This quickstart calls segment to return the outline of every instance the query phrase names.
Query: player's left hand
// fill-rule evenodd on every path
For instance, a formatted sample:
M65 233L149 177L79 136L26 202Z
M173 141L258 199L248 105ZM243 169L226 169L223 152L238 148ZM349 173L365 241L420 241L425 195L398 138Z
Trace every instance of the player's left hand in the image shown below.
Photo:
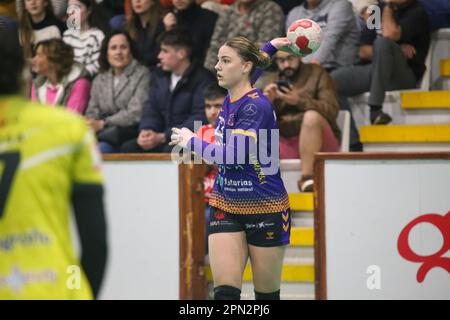
M290 47L292 44L292 42L286 37L281 37L279 38L275 38L270 41L270 42L273 46L279 50L293 54L296 54L290 48Z
M169 145L178 145L184 148L186 148L189 141L192 137L195 137L195 134L190 130L186 128L178 129L180 128L172 128L171 143L170 141Z

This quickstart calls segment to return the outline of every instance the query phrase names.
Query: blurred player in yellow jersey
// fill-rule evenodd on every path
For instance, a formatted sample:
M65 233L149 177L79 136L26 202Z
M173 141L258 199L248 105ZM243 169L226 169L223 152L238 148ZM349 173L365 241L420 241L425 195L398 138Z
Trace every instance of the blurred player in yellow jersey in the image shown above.
M20 90L19 79L23 66L23 55L17 42L17 35L12 32L0 31L1 44L0 49L0 299L90 299L96 297L103 278L107 252L102 180L99 155L96 150L94 137L82 118L60 108L37 105L14 95ZM81 260L76 255L70 233L70 210L72 206L75 215L81 246Z

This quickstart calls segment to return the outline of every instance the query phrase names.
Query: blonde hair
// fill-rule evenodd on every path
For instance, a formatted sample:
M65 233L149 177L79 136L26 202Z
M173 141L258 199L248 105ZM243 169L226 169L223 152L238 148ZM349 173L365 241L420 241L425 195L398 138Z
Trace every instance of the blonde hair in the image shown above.
M240 57L245 61L249 61L253 63L253 67L251 73L257 68L262 68L264 69L270 66L272 62L271 57L267 53L262 51L253 43L245 37L239 36L228 40L224 45L229 47L235 50Z

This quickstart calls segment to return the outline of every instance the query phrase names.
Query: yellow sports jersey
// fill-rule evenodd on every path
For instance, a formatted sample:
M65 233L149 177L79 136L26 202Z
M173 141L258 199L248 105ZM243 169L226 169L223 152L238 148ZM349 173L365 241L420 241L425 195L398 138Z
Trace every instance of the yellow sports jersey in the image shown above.
M100 158L93 133L82 118L61 108L49 108L32 103L17 97L2 97L0 101L0 299L92 299L92 293L90 287L74 251L70 230L70 211L72 186L76 183L87 184L101 184L103 180L100 169Z

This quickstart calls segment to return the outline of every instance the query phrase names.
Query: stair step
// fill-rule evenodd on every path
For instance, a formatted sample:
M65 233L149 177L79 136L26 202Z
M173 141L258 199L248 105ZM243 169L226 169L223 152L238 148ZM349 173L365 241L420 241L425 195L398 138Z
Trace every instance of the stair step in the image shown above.
M292 227L303 227L305 228L312 227L310 228L314 227L314 218L305 217L301 216L292 215L291 219Z
M443 77L450 77L450 59L445 59L440 61L440 75Z
M313 193L291 193L289 194L289 198L291 209L291 211L313 211L314 209L314 200Z
M314 283L305 282L303 283L281 283L280 290L280 300L315 300L315 287ZM244 282L242 285L241 300L255 300L254 292L254 288L253 283L249 282ZM208 282L208 287L209 299L213 299L213 284Z
M290 263L286 259L282 269L282 282L314 282L314 262L309 259L297 259L301 261L294 263ZM244 271L243 280L245 282L251 282L252 278L251 265L248 263ZM205 269L205 274L208 281L212 281L212 274L210 266L206 264Z
M401 100L401 107L404 109L416 109L441 108L450 109L450 91L446 90L440 91L427 91L405 92L400 92Z
M362 126L360 129L360 139L362 143L419 143L450 142L450 125L386 125L388 126L379 125L377 126Z
M291 230L290 245L293 246L313 246L314 244L314 229L311 227L307 228L303 227L292 227Z

